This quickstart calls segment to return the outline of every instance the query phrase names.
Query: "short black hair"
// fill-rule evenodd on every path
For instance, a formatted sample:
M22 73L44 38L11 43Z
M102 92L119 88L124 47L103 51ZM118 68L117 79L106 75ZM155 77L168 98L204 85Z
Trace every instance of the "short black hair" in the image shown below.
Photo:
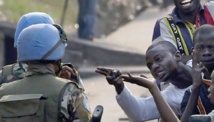
M202 34L209 34L214 33L214 26L209 24L205 24L201 26L200 26L195 32L193 36L193 40L194 46L196 44L198 40L197 41L198 36L200 36Z
M173 55L174 54L179 51L177 49L171 42L165 41L154 41L148 48L146 52L146 53L153 48L158 46L162 46L163 47L167 50L169 50L169 53L170 51Z

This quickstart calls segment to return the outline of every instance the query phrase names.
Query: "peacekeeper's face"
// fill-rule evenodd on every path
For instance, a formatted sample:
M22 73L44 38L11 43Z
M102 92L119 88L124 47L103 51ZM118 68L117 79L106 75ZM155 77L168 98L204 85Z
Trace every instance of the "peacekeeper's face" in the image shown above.
M207 68L210 73L213 71L214 67L214 31L213 33L203 34L198 34L195 38L195 43L193 51L194 51L197 61L198 62L202 62L206 68Z
M187 14L191 13L197 9L200 4L200 0L174 0L174 3L178 10L185 14L186 13Z
M176 71L177 66L177 62L175 56L168 50L163 47L164 46L159 45L157 46L156 46L147 51L146 55L146 59L147 67L150 69L151 73L155 79L160 79L161 81L165 81L170 78L174 71Z

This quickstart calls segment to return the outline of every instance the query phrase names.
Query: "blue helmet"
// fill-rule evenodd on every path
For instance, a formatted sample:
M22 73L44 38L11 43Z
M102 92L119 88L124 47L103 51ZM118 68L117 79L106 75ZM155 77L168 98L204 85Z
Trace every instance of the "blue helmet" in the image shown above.
M18 56L18 60L19 62L38 61L55 61L60 59L63 57L66 45L67 38L64 32L59 25L43 24L34 24L36 25L32 25L24 29L20 34L18 38L17 49Z
M17 43L18 37L22 30L27 27L34 24L46 23L49 24L54 24L54 22L52 18L47 14L42 12L32 12L24 15L19 19L15 33L14 39L15 41L14 40L14 45L15 49L17 47Z

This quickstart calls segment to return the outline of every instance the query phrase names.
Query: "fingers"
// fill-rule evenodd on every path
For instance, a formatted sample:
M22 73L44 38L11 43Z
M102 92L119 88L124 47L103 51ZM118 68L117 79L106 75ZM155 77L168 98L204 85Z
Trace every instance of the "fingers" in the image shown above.
M113 72L113 68L109 68L101 67L96 67L98 68L94 71L97 73L101 74L105 76L109 75Z
M204 72L208 71L206 67L204 66L200 68L201 73L202 72Z
M148 78L146 75L142 74L141 73L140 77Z
M129 72L128 75L131 79L132 77L132 76Z
M70 72L71 74L75 74L75 72L73 71L74 70L67 66L62 66L60 71L59 74L60 75L63 73Z
M66 70L70 72L74 73L73 69L67 66L62 66L62 70Z
M193 49L192 56L192 65L193 67L198 66L196 65L200 62L198 62L196 54L194 50Z
M59 74L57 75L62 78L69 79L71 78L72 72L69 70L64 69L62 70L61 70Z
M105 76L112 75L110 76L117 77L121 75L121 72L119 70L111 68L99 67L94 71L101 74Z
M107 76L108 73L106 71L98 70L99 69L95 70L95 72L105 76Z
M107 80L109 84L113 84L114 82L113 77L111 76L106 76L106 80Z
M103 70L101 71L109 72L115 70L113 68L103 67L97 67L98 70Z
M203 64L201 61L198 65L197 63L197 66L201 72L203 72L207 71L207 69Z
M106 81L107 79L108 83L112 85L121 84L120 81L120 79L122 83L121 77L115 77L117 78L110 76L106 76Z
M122 75L119 77L126 81L130 79L130 76L124 75Z

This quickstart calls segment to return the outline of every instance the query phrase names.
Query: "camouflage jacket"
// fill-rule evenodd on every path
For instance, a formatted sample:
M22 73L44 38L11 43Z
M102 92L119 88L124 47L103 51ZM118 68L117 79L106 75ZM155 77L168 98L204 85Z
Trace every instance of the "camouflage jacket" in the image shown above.
M15 63L13 64L12 64L4 66L0 72L0 87L3 83L7 83L17 80L24 78L25 74L25 71L26 73L28 67L27 64L23 63ZM84 91L84 87L83 82L80 76L78 71L74 68L72 64L68 63L63 63L62 66L66 65L73 69L75 73L74 77L71 77L71 80L76 82L80 88L82 88Z
M0 88L0 98L3 96L7 95L20 94L27 94L31 95L32 94L39 93L43 95L48 98L46 101L47 106L45 107L46 109L45 113L47 118L45 119L49 120L54 120L57 118L56 113L60 112L59 116L61 121L66 122L74 120L78 120L81 122L89 122L91 118L91 113L87 97L86 96L83 89L79 87L76 81L69 80L60 78L56 78L55 74L53 69L49 68L52 66L40 65L39 64L33 65L32 64L28 66L28 71L24 73L25 77L22 79L14 82L2 84ZM53 88L51 89L47 89L47 87ZM41 83L43 87L41 87ZM56 109L59 108L60 106L60 109ZM27 85L28 87L25 86ZM61 105L60 103L61 100Z
M14 64L4 66L0 72L0 85L4 83L8 83L16 80L21 79L24 77L26 69L27 69L27 65L25 64L18 63L14 63Z

